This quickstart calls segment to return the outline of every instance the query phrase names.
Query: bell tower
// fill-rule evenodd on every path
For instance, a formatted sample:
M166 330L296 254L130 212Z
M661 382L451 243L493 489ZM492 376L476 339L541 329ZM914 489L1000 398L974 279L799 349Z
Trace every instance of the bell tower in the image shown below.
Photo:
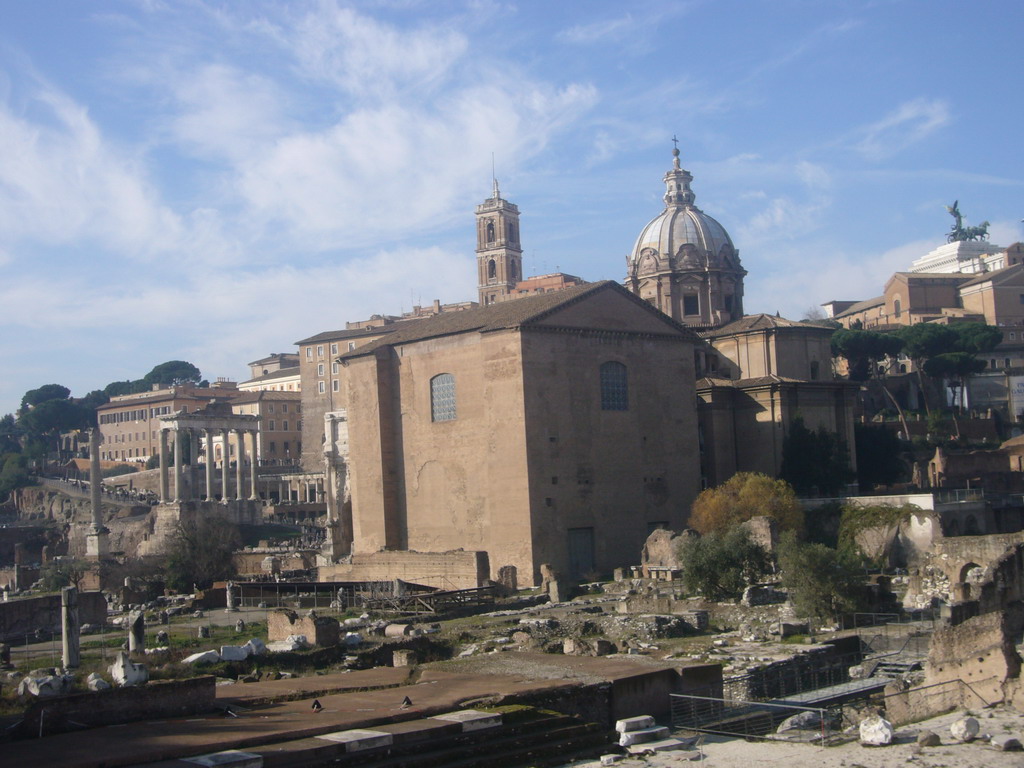
M522 279L522 252L519 229L519 210L517 206L501 198L497 180L494 178L492 196L476 207L478 280L479 304L487 305L512 298L516 284Z

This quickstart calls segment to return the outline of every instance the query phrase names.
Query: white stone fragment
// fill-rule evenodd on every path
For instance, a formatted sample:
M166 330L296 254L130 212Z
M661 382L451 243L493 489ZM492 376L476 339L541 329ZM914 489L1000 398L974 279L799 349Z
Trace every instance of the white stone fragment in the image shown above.
M249 654L248 648L244 646L223 645L220 649L220 658L224 661L243 661L247 659Z
M879 716L873 716L867 718L860 723L859 730L860 744L867 746L883 746L891 744L894 733L894 730L890 722Z
M110 683L104 680L98 673L94 672L87 676L86 682L87 688L91 691L97 691L109 689L111 688Z
M950 727L951 736L955 739L962 742L969 742L974 740L978 735L980 728L978 721L972 717L964 717L952 723Z
M621 732L619 739L619 745L625 747L667 739L669 735L669 728L656 726L651 728Z
M615 725L615 730L619 733L641 730L651 728L657 724L652 716L637 716L618 720Z
M202 664L215 663L221 660L218 652L213 650L206 651L200 652L191 655L182 660L182 663L189 664L198 665Z
M144 685L148 680L148 670L144 665L133 663L126 652L121 651L108 669L110 675L115 685L122 687L127 687Z
M342 731L319 735L316 738L344 744L346 752L356 752L368 749L393 745L393 734L381 731L354 729L352 730Z
M500 713L492 713L475 710L464 710L435 716L429 719L461 723L463 733L502 726L502 717Z
M267 653L267 646L261 639L257 638L252 638L242 646L249 649L248 650L249 655L254 656L259 656Z

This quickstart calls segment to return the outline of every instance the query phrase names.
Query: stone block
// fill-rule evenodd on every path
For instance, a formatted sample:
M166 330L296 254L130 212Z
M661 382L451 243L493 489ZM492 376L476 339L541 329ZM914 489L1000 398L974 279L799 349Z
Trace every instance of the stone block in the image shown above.
M464 733L498 727L502 725L502 717L500 713L492 713L475 710L462 710L432 717L430 719L456 723L460 723Z
M389 638L400 637L404 637L410 635L414 628L412 624L390 624L385 627L384 635Z
M822 723L820 713L812 710L808 710L792 716L782 721L775 731L778 733L783 733L790 730L820 730Z
M1004 751L1022 751L1022 744L1019 738L1008 734L999 734L991 737L990 744L997 749Z
M96 691L110 689L111 687L110 683L105 680L97 673L93 672L86 678L86 685L89 691Z
M657 724L652 716L636 716L634 717L626 718L616 721L615 728L616 732L622 733L652 728Z
M805 622L780 622L780 634L782 638L791 637L797 635L804 635L809 634L809 625Z
M669 731L667 727L661 726L652 727L624 732L620 733L619 741L619 745L625 747L663 740L669 737Z
M390 746L394 743L392 734L381 731L354 729L353 730L341 731L316 736L316 738L343 744L347 753L357 752L377 748Z
M244 647L248 648L249 655L254 656L264 655L267 651L267 645L259 638L252 638L244 644Z
M228 766L232 768L263 768L263 759L262 755L236 750L227 750L221 752L204 755L182 758L181 761L206 768L217 768L221 766Z
M629 753L635 755L641 755L647 753L653 753L683 750L691 746L688 742L678 739L672 737L656 741L632 745L626 748ZM691 760L699 758L700 754L697 750L677 756L683 759Z
M917 743L919 747L934 747L942 745L939 735L930 730L926 730L919 733L917 739Z
M131 662L126 652L120 651L113 664L107 669L115 685L122 687L127 687L144 685L148 680L148 670L144 665Z
M247 659L249 655L249 651L247 646L241 646L225 645L220 647L220 656L222 660L231 662L238 661L243 661Z
M181 663L196 665L216 663L221 660L219 652L212 650L200 652L191 655L183 659Z
M34 696L40 698L46 698L58 696L70 693L73 683L73 678L69 675L30 675L19 681L17 692L19 696Z
M362 644L363 639L361 634L354 632L347 632L343 639L343 643L349 648L355 648Z
M953 722L950 726L950 732L952 737L958 741L963 742L969 742L974 740L978 735L980 728L978 721L972 717L965 717Z
M415 666L418 662L418 657L416 651L405 649L393 651L393 667L406 667Z
M867 718L860 723L859 730L859 737L861 745L872 746L884 746L892 743L894 732L892 725L886 720L879 716L873 716Z

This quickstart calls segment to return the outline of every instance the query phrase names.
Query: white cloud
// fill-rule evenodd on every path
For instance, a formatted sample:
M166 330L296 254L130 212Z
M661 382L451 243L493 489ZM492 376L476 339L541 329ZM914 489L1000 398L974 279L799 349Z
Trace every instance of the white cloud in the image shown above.
M462 34L452 30L429 26L411 30L403 30L358 13L352 9L325 3L299 21L286 35L301 64L310 75L330 81L352 94L379 99L391 97L396 91L415 90L420 95L446 79L451 68L467 50L468 42Z
M54 88L33 83L29 106L40 111L39 119L33 120L6 100L0 104L0 232L10 248L14 241L29 240L53 245L91 240L125 254L147 257L164 250L176 237L180 224L177 216L161 203L159 194L148 181L144 163L131 153L108 142L90 117L87 109Z
M873 161L883 160L896 154L927 137L950 122L950 109L946 100L918 98L904 103L881 119L860 129L855 133L853 147L866 158Z
M629 31L637 23L631 13L627 13L622 16L610 19L602 19L584 24L575 25L560 32L558 38L576 44L591 44L602 41L608 38L619 38L623 32Z

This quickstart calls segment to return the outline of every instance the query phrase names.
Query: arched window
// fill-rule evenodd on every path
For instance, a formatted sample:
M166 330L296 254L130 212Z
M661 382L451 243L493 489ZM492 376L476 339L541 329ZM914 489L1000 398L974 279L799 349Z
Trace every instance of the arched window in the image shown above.
M512 260L509 265L510 279L513 283L519 280L518 271L518 265L516 261Z
M900 299L895 299L893 303L894 313L895 318L901 318L901 303Z
M488 221L486 229L486 241L489 243L493 243L495 240L495 229L493 221Z
M456 401L455 378L449 372L435 376L430 380L431 400L431 413L432 421L436 422L447 421L456 419Z
M601 410L624 411L628 410L628 375L626 366L620 362L610 361L600 365Z
M496 261L492 259L488 261L487 271L487 275L488 279L496 279Z

